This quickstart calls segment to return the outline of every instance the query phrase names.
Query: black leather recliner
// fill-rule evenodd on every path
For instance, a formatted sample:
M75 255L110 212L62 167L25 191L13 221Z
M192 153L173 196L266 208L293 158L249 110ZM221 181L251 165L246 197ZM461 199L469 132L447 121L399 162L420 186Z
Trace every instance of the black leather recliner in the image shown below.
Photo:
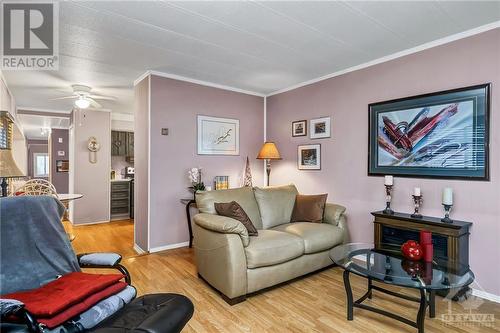
M80 267L105 268L114 268L124 274L126 282L131 285L130 273L120 264L121 256L113 253L75 255L60 221L64 208L58 200L49 196L21 196L0 199L0 295L26 290L35 289L65 274L80 271ZM0 312L2 316L0 324L1 332L54 332L63 333L88 331L102 333L106 332L115 333L127 332L148 333L161 333L180 332L193 315L194 307L191 301L183 295L167 293L147 295L134 299L113 314L109 315L103 320L89 325L89 320L82 320L83 314L52 330L40 325L21 304L13 304L7 300L0 300ZM22 318L22 322L12 322L12 313L18 318ZM86 315L96 313L103 315L98 308Z

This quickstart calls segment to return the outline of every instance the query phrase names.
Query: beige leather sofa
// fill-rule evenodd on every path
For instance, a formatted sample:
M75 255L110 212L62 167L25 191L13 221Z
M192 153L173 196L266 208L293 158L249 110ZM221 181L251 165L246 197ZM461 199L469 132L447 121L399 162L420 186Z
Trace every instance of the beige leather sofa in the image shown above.
M344 207L328 203L326 205L323 223L296 222L290 223L297 190L294 185L276 187L252 188L247 187L235 189L201 192L196 195L196 201L200 213L194 216L194 247L198 274L213 287L220 291L227 303L234 304L244 300L246 295L323 268L332 264L329 254L330 249L346 241L347 233ZM229 202L233 200L240 204L258 230L258 236L250 236L241 222L230 218L217 215L214 206L214 202Z

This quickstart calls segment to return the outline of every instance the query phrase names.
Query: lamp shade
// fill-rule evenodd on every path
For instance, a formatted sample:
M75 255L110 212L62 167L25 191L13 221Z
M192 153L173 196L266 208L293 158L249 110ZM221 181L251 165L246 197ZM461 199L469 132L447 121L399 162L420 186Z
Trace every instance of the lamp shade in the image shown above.
M277 160L281 159L280 153L279 152L274 142L265 142L262 147L257 157L257 159L272 159Z
M4 149L0 149L0 178L10 178L23 177L25 176L21 170L17 166L13 158L11 150Z
M8 113L3 110L0 114L0 178L7 178L24 177L23 173L16 164L12 155L12 121Z

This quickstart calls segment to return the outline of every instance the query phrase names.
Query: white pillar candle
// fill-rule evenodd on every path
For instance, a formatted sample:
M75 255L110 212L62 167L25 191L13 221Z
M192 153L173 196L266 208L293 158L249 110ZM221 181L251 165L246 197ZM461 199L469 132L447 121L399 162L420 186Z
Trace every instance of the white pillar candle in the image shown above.
M453 205L453 192L452 188L445 188L443 189L442 198L442 204L445 205Z
M391 175L386 175L385 178L385 183L383 184L388 185L393 185L393 176Z
M415 187L414 190L414 196L420 196L421 194L421 189L419 187Z

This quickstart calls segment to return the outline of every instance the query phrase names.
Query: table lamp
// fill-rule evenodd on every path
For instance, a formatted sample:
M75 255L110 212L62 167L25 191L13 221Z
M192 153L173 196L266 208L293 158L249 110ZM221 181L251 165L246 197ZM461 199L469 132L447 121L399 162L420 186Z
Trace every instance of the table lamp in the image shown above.
M12 155L13 122L8 112L4 111L0 111L0 178L2 178L2 181L0 185L2 192L2 196L5 197L7 196L7 179L12 178L17 178L25 176L16 164Z
M267 183L267 186L269 186L270 177L271 169L271 165L270 161L273 160L279 160L281 159L280 154L274 142L265 142L262 147L257 157L257 159L261 159L266 160Z

